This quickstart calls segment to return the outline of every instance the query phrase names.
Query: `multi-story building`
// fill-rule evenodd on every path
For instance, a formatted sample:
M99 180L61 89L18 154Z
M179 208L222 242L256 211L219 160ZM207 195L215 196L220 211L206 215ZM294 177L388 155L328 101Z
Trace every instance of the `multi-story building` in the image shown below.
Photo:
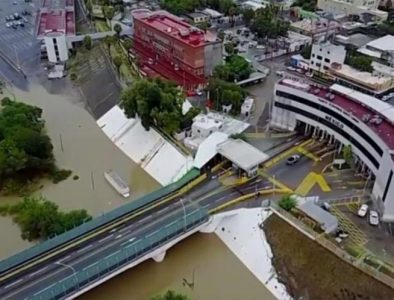
M377 20L383 21L387 19L388 13L384 11L378 10L379 2L381 0L318 0L317 7L322 10L326 11L335 15L361 15L365 13L375 16Z
M371 195L382 216L383 221L392 222L394 221L394 128L394 107L380 100L337 84L330 87L317 86L316 83L285 78L276 84L274 92L274 101L271 118L271 126L293 131L297 130L303 134L318 137L332 145L340 152L344 145L350 145L360 171L366 175L369 182L373 182Z
M211 75L214 67L222 62L222 42L213 34L209 32L205 32L187 23L178 17L171 14L165 11L159 11L151 12L141 11L133 14L134 31L133 38L134 36L133 50L141 70L150 76L159 76L174 81L178 84L189 90L202 87L205 85L207 77Z
M68 60L68 49L70 48L67 42L67 37L76 35L75 20L75 7L74 0L54 1L56 0L44 0L38 15L38 26L36 26L36 34L39 39L44 40L46 53L49 61L53 63L62 62Z
M323 43L312 44L312 48L309 68L312 70L326 75L330 72L331 65L334 63L342 65L345 61L346 53L345 47L340 45L338 46L327 42Z
M307 36L311 37L313 42L319 42L328 38L334 35L339 32L341 26L339 22L332 20L328 20L324 18L315 19L311 19L305 18L303 20L291 23L290 30Z

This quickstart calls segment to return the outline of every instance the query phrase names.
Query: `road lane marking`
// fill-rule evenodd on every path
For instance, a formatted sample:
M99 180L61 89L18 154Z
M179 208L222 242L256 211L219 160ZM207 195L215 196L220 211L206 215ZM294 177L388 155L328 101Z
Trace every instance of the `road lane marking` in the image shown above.
M110 235L105 237L99 240L98 243L104 242L105 241L111 238L112 236L113 238L113 234Z
M30 274L29 277L33 277L35 275L40 273L48 268L48 266L47 266L43 268Z
M89 249L94 246L91 244L81 249L77 250L77 253L80 253Z
M160 231L161 230L157 230L145 236L148 237L153 236L154 235Z
M71 255L69 255L65 257L60 259L58 262L61 262L68 259L68 257L69 259Z
M22 278L16 281L11 283L4 287L4 289L6 289L15 285L22 281L23 279Z

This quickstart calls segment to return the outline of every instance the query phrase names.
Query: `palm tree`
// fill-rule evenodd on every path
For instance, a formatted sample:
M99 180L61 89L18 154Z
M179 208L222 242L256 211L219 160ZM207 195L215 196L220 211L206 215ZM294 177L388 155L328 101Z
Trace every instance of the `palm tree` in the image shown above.
M171 290L169 290L164 294L152 297L151 300L189 300L189 298L185 295L181 294Z

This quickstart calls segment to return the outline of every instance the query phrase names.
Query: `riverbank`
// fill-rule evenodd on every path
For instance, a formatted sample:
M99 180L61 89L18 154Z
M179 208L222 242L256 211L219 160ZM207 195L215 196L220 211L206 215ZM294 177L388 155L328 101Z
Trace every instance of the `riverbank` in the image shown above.
M340 300L347 299L362 300L371 299L394 299L394 290L383 284L346 263L301 233L276 215L273 215L266 220L263 227L274 256L273 263L278 273L280 281L285 284L290 294L296 299L336 299Z
M32 78L28 89L25 91L14 89L16 99L42 108L48 134L52 141L57 165L61 168L72 170L73 174L70 178L55 185L47 179L42 181L43 188L34 193L45 197L49 200L59 205L61 210L86 209L93 217L106 212L159 188L160 184L156 181L114 145L100 129L91 115L86 111L78 93L57 94L43 87L41 83ZM0 260L33 245L21 239L18 227L12 223L12 218L0 218L2 247L0 247ZM113 169L128 183L131 189L131 195L127 200L117 193L104 178L104 172L109 169ZM18 197L0 197L1 203L14 203L21 199ZM79 180L72 180L73 175L79 175Z
M287 292L285 286L279 280L275 270L272 265L272 259L273 255L270 246L267 242L264 231L260 229L259 225L270 216L271 212L260 209L262 208L243 209L243 208L223 213L218 215L218 217L223 217L223 219L216 228L215 232L218 236L227 246L242 262L249 270L278 300L292 299Z

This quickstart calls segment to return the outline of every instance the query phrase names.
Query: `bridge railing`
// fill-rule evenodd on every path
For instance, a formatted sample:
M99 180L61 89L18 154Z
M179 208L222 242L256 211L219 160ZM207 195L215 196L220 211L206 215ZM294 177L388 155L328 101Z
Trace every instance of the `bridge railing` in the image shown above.
M84 288L108 275L113 272L142 257L186 232L205 222L210 218L206 209L198 208L182 216L178 216L175 220L165 226L156 232L150 233L144 237L129 244L104 258L99 260L91 265L82 269L29 297L29 299L40 300L59 299L63 298Z
M0 274L6 271L30 260L62 245L70 241L90 232L127 214L154 202L154 201L178 190L192 180L196 178L200 175L200 171L196 169L193 169L178 181L153 192L115 209L109 212L96 217L90 221L83 224L75 228L36 245L18 253L0 262Z

